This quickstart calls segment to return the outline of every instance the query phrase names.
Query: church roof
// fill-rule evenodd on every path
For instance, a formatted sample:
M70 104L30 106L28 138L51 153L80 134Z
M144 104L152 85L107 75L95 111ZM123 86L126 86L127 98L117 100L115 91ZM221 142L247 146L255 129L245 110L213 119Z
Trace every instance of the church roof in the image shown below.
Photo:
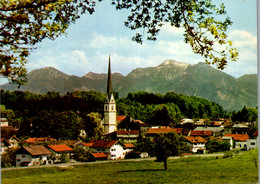
M113 93L112 81L111 68L110 55L109 57L109 62L108 73L107 86L107 90L108 100L110 100L111 96Z

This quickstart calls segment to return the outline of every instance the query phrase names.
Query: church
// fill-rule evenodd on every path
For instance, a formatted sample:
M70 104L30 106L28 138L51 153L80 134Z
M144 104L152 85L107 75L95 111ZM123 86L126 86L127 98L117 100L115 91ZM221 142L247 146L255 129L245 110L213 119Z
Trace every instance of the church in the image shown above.
M102 123L102 127L104 131L104 134L108 134L116 131L117 129L117 117L116 104L113 93L112 78L111 69L111 65L110 56L109 56L108 75L107 81L107 85L106 98L104 106L104 117Z

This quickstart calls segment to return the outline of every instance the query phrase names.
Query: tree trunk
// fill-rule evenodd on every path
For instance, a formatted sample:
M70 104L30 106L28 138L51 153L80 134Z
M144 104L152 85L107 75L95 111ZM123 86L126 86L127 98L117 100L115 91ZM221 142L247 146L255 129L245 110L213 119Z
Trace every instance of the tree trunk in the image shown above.
M167 164L167 159L166 159L162 162L164 162L164 170L167 170L168 169Z

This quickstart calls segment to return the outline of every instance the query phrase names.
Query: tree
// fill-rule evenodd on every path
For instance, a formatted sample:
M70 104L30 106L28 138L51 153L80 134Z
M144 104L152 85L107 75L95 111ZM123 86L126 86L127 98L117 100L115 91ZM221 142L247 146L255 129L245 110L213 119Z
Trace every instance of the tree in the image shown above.
M1 167L5 168L6 167L10 167L15 166L16 162L16 158L15 153L16 150L12 148L8 148L5 154L1 155Z
M229 17L223 18L226 13L224 4L222 4L218 7L210 2L212 0L174 0L170 1L154 0L139 1L135 0L131 1L127 0L111 0L118 10L125 9L131 9L131 13L128 17L127 21L125 21L125 25L132 30L140 30L132 39L139 43L143 42L144 33L140 35L140 32L145 32L146 30L148 40L155 40L162 26L167 23L176 28L182 27L185 30L184 37L185 42L190 45L194 52L194 53L199 54L205 57L205 62L209 64L216 64L219 69L223 69L227 63L228 60L235 61L238 59L238 50L232 47L232 42L227 40L227 36L226 32L228 27L232 23ZM212 16L216 14L216 18Z
M0 67L1 69L0 74L6 77L10 80L19 84L23 84L26 80L25 76L27 71L26 70L25 65L27 61L26 57L28 56L30 51L35 48L35 44L46 38L53 40L60 35L65 33L65 31L71 23L73 23L79 18L81 14L88 12L91 14L94 12L95 1L89 0L17 0L13 1L3 0L0 3L0 20L1 24L0 31Z
M155 40L162 26L168 23L173 27L177 28L184 27L184 41L191 46L194 52L205 57L205 62L209 64L216 64L219 69L224 69L228 61L235 61L239 58L237 49L232 47L232 41L228 41L226 32L228 27L232 23L229 17L223 17L226 13L223 3L218 7L210 2L212 0L174 0L170 1L154 0L144 0L140 1L134 0L112 0L112 4L114 4L117 10L128 9L132 10L124 25L132 30L139 30L142 32L146 31L148 40ZM26 59L32 49L34 49L36 44L46 38L53 40L66 31L70 24L75 22L79 18L81 14L88 12L93 14L96 1L88 0L18 0L14 1L2 0L0 3L0 19L1 23L0 32L0 58L1 74L13 82L20 84L24 84L26 80L25 76L27 71L25 67ZM137 32L133 40L142 44L144 35Z
M91 153L90 150L85 149L80 147L76 147L76 149L75 147L73 151L74 153L74 159L77 161L81 161L85 162L88 161L92 161Z
M87 135L87 139L100 139L103 133L101 126L101 121L102 115L98 113L91 113L89 114L83 114L82 117L82 127L85 131Z
M163 162L164 164L164 169L166 170L168 169L167 164L167 160L169 156L175 156L179 155L184 151L187 149L187 145L185 141L183 136L180 136L178 135L174 132L169 132L171 133L163 134L158 134L155 136L153 142L154 140L155 147L154 147L157 160L155 161Z
M65 163L69 162L70 156L69 154L65 153L61 153L61 155L59 157L61 163Z

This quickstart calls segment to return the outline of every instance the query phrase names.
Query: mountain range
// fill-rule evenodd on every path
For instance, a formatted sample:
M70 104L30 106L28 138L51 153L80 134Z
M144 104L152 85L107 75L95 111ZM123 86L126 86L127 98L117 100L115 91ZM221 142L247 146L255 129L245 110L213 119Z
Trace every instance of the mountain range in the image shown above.
M125 97L129 92L144 91L163 94L170 91L191 96L196 96L208 99L222 105L225 110L235 111L240 110L243 106L250 107L257 107L257 74L244 75L239 78L235 78L204 63L193 64L189 64L182 62L178 62L174 60L167 60L155 67L141 68L135 69L125 76L119 73L113 73L112 76L114 91L119 92L120 97ZM27 73L28 81L27 85L22 86L18 90L17 85L11 84L5 84L0 86L1 89L13 91L14 90L29 91L35 93L45 93L49 91L58 91L63 94L77 90L96 90L105 93L106 90L107 74L99 74L91 72L81 77L66 74L52 67L45 67L47 68L37 69Z

